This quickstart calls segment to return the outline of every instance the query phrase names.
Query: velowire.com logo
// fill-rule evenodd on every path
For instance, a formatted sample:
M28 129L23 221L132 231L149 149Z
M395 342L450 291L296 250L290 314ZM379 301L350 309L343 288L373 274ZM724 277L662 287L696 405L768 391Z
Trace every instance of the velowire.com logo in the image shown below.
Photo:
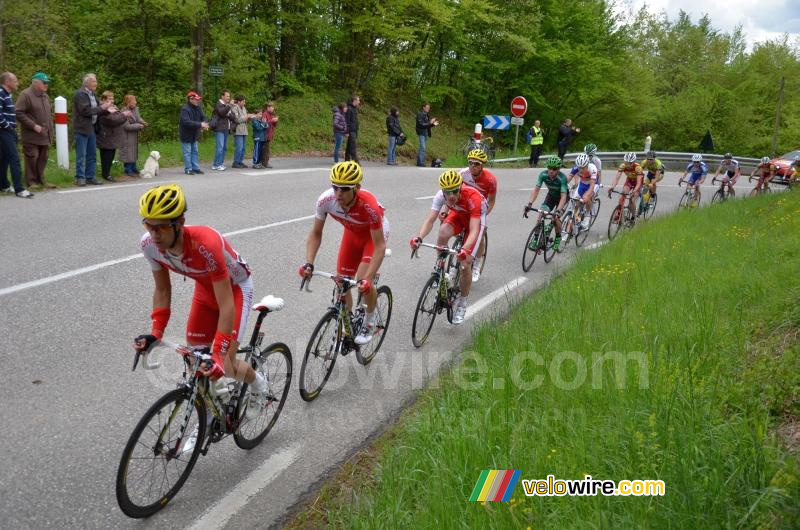
M469 500L472 501L509 501L521 474L521 470L483 470L474 488Z

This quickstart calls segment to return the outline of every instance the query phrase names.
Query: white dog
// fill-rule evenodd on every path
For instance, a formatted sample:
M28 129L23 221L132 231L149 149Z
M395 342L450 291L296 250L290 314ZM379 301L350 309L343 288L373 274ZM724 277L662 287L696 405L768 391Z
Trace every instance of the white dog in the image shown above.
M150 178L157 177L159 172L159 165L160 153L157 151L152 151L146 160L144 166L143 170L139 173L142 178Z

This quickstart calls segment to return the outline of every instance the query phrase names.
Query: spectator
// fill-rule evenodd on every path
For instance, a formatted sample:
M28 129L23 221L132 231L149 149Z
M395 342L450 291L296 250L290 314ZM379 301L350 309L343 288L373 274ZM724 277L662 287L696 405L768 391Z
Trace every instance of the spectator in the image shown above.
M215 154L212 166L212 170L222 171L227 170L223 163L226 156L228 136L231 132L232 126L231 118L233 113L230 92L226 90L221 93L220 98L214 107L212 112L211 125L215 135Z
M110 182L116 181L111 174L111 168L117 149L122 147L123 139L123 126L132 112L126 110L121 112L115 112L102 115L99 119L100 123L97 136L97 146L100 150L101 166L101 174L104 179ZM108 104L114 107L114 93L110 91L104 91L101 96L101 103Z
M541 154L543 139L543 131L540 126L540 120L536 119L529 131L531 151L529 161L529 167L533 168L537 165Z
M89 73L84 76L82 87L75 92L73 99L73 128L75 136L76 162L76 184L83 187L87 184L98 185L103 183L96 179L96 135L99 124L99 116L117 110L105 103L98 102L95 92L98 82L95 74Z
M416 117L416 125L415 129L419 139L419 148L416 165L420 167L425 167L427 139L431 136L431 129L439 124L438 120L429 118L430 104L426 102L422 106Z
M187 103L182 107L179 122L179 135L184 163L184 172L189 175L198 174L203 174L199 164L198 143L202 131L210 129L209 124L205 115L199 104L202 99L200 95L193 91L187 92Z
M357 140L359 124L358 117L358 108L360 105L360 96L352 96L345 115L347 128L347 138L345 150L345 161L352 160L359 163L357 152Z
M405 136L400 125L399 118L399 108L392 106L386 119L388 138L387 165L397 165L395 155L398 137Z
M566 151L576 135L580 133L580 128L576 128L572 126L572 119L566 119L563 124L559 127L557 143L558 145L558 156L563 160Z
M54 184L45 181L44 175L49 153L49 148L54 139L54 128L51 105L48 94L50 79L44 72L37 72L33 77L30 86L21 92L16 103L16 117L22 132L22 143L25 160L25 177L28 186L39 185L49 189L57 188Z
M120 152L120 157L123 162L125 175L139 177L139 172L137 168L138 154L138 144L139 132L148 125L141 117L138 109L136 97L132 94L126 94L123 99L123 111L131 112L123 126L123 137Z
M33 194L24 188L22 184L20 161L17 149L16 114L14 103L11 94L18 88L18 79L12 72L5 72L0 75L0 181L3 191L15 193L18 198L32 198ZM14 188L8 186L7 173L7 168L10 168Z
M232 168L247 168L248 166L243 162L245 154L246 144L246 139L248 132L247 122L255 116L254 114L248 114L245 107L246 101L243 95L237 95L234 99L234 103L230 118L234 125L234 155Z
M347 107L346 103L342 102L332 108L333 118L333 131L335 140L334 153L333 152L334 163L339 163L339 152L345 136L347 135L347 128L346 115Z
M262 120L269 126L266 130L264 144L262 148L261 164L266 168L273 168L269 163L270 156L271 144L274 137L274 132L279 119L275 113L274 102L270 101L265 105L262 115Z
M263 169L264 167L261 162L261 158L266 137L267 130L269 126L263 119L261 114L256 114L254 118L251 121L253 129L254 148L253 153L253 169Z

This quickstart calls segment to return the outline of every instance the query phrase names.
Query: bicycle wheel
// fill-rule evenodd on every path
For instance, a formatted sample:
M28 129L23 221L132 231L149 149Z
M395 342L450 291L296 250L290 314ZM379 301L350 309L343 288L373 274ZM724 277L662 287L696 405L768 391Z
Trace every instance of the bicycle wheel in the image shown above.
M586 240L588 236L588 232L594 222L594 218L590 217L589 227L584 228L575 220L573 221L578 232L574 236L575 245L578 247L582 246ZM583 216L584 215L591 215L584 212Z
M724 192L720 189L718 189L714 194L712 197L711 203L713 204L718 202L721 203L725 201L725 199Z
M624 224L625 220L623 216L623 208L621 205L617 205L612 212L611 216L609 220L608 230L608 234L609 240L613 240L619 231L621 226Z
M424 286L416 307L412 327L412 343L417 348L421 347L427 339L431 330L437 314L439 293L439 275L433 273Z
M341 340L341 332L337 312L331 308L322 318L313 332L306 349L301 367L299 386L300 395L303 400L309 402L316 399L330 376L337 357Z
M539 251L539 244L538 239L541 239L540 229L541 223L537 223L531 231L526 241L523 254L522 263L523 272L528 272L534 263Z
M206 430L206 410L202 399L196 399L184 433L180 433L186 411L188 396L185 389L175 389L162 397L151 406L141 419L129 438L121 458L116 477L116 495L119 506L123 513L132 518L142 518L150 516L162 509L178 492L190 474L201 451Z
M261 353L251 359L251 367L265 377L267 384L267 392L266 397L258 416L253 419L249 419L244 415L249 406L257 406L251 401L250 388L246 382L242 387L240 398L237 405L235 416L240 422L239 426L233 436L237 446L243 449L251 449L259 445L274 426L287 399L292 377L292 361L291 352L287 345L280 343L274 343L269 346Z
M748 196L750 197L754 197L758 195L759 194L759 190L757 188L753 188L750 192Z
M363 365L368 365L377 353L381 346L390 323L393 298L392 293L388 286L385 285L378 288L377 293L377 300L375 309L376 313L376 318L374 334L372 340L368 343L356 349L356 357L359 363Z
M476 260L479 267L479 270L482 276L485 265L486 259L488 252L488 232L484 227L484 229L481 241L479 244L483 246L484 251L482 256ZM477 266L473 262L473 267Z
M601 204L601 201L599 197L593 197L592 202L593 202L592 207L590 222L590 228L592 227L598 218Z
M653 217L656 207L658 198L657 194L652 194L649 199L645 213L645 219L649 219Z
M543 255L545 263L549 263L553 258L556 252L553 248L554 237L552 235L555 229L553 224L552 219L546 231L543 227L544 240L543 247Z
M563 252L565 248L568 244L572 238L574 226L574 221L573 214L570 210L562 216L561 221L561 244L558 251L559 253Z
M689 206L690 202L689 192L685 191L680 200L678 205L678 209L686 208Z
M448 322L452 324L455 302L460 294L461 263L456 259L453 264L448 266L445 272L447 277L452 279L452 282L447 290L447 299L441 303L446 304L446 314Z
M636 216L628 206L625 206L623 210L623 219L625 220L623 228L630 229L634 227L636 220Z

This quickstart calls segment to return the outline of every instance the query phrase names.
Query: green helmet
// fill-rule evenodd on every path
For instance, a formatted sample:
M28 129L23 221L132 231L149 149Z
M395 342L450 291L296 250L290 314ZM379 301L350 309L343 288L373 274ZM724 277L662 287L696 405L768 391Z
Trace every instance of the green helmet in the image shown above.
M562 161L559 157L555 156L552 156L547 159L546 167L549 169L560 169L562 166Z
M584 148L584 152L589 155L593 155L597 153L597 146L592 143L588 143Z

